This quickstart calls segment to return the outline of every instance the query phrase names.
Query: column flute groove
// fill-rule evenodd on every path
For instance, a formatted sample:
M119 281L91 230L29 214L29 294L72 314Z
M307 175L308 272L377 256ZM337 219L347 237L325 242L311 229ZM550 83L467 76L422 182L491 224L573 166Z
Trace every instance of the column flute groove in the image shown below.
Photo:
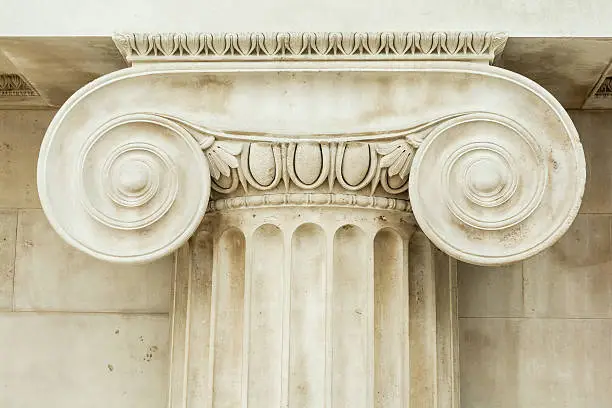
M245 273L244 312L244 318L242 330L242 358L241 399L241 408L248 408L248 396L250 372L249 367L250 326L251 312L251 295L252 287L251 283L253 263L253 232L248 232L247 239L245 266Z
M332 368L333 354L332 341L333 337L332 308L332 295L334 290L333 279L333 270L334 248L333 243L335 231L326 230L326 236L327 252L325 275L325 286L324 290L325 296L325 378L325 408L333 408L332 399L333 381Z
M291 284L292 264L294 255L291 244L294 233L294 230L289 233L285 234L283 244L285 256L284 261L282 279L283 283L282 320L282 345L281 368L281 395L280 408L288 408L290 403L289 385L290 377L290 351L292 346L290 337L291 333Z

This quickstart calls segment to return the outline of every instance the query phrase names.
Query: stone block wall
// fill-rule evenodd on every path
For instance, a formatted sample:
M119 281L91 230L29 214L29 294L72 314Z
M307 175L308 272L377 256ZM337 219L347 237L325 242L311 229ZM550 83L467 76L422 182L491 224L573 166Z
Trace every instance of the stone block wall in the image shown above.
M165 407L168 377L168 344L172 257L144 266L119 266L100 262L68 247L50 227L40 207L36 190L36 162L41 139L55 111L45 110L0 110L0 408ZM462 408L559 408L608 407L612 398L612 201L612 112L570 112L581 134L587 160L588 182L581 213L569 232L555 247L525 262L496 269L459 264L461 394Z
M98 261L71 248L53 231L40 208L36 187L36 162L43 135L55 112L50 110L0 110L0 408L78 408L139 407L154 408L166 406L168 371L167 363L171 272L174 258L168 257L150 265L136 266L113 265Z
M559 408L612 407L612 282L612 111L569 111L581 136L587 163L587 186L580 213L567 234L552 248L524 262L498 268L480 267L459 263L458 270L460 330L461 394L462 408L511 408L524 407Z

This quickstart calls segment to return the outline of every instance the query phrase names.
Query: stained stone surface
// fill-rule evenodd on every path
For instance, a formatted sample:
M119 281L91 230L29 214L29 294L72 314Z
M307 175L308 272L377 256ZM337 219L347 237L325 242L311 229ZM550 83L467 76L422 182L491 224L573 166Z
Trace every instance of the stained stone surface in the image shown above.
M461 369L461 408L474 408L487 407L504 408L537 406L546 408L561 407L575 408L591 406L596 407L605 407L609 404L611 393L609 385L612 381L612 350L609 343L612 332L612 319L573 319L489 318L471 319L460 319Z
M36 177L36 162L44 133L55 113L55 110L5 110L0 112L0 208L14 209L19 208L41 208L37 192Z
M172 255L147 265L125 265L109 268L107 264L75 250L63 242L52 229L41 210L21 210L19 214L19 224L17 230L17 246L15 262L14 305L16 311L114 312L139 313L168 313L170 306L170 286L173 263Z
M11 311L13 308L13 285L15 265L15 249L16 241L17 211L0 211L0 311Z
M168 316L127 316L118 314L28 313L0 313L0 390L0 407L36 408L43 407L80 407L105 408L110 406L119 407L141 407L159 408L166 407L168 370L167 360L168 340Z

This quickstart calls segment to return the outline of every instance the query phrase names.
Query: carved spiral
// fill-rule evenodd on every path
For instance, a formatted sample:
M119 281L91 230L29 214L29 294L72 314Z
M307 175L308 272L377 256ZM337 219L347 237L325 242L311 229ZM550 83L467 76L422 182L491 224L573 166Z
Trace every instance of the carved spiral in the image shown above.
M434 128L417 152L410 180L410 196L414 214L422 229L437 246L456 258L478 264L498 264L521 260L551 245L573 219L580 197L575 205L560 206L557 210L552 203L559 191L565 190L570 200L576 196L575 191L581 191L580 182L565 176L558 166L573 167L572 155L583 154L572 150L569 143L552 142L542 135L530 132L512 119L490 113L473 113L449 120Z
M78 140L63 140L54 138L51 143L46 143L39 164L39 182L45 184L41 198L45 211L56 229L72 245L100 259L122 262L135 262L150 261L171 253L187 240L200 223L206 209L210 192L210 178L208 164L198 144L189 132L180 125L162 117L146 114L131 114L119 117L104 124L72 151L64 155L65 163L52 163L47 152L60 144L79 145ZM69 191L54 191L52 184L58 185L57 175L44 174L53 165L68 168L61 176ZM68 139L79 135L67 135Z

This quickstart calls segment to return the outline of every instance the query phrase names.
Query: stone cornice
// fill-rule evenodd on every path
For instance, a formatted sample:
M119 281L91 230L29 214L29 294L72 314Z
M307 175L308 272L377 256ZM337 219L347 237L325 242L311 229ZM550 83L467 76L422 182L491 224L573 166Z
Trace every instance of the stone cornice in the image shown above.
M335 32L306 32L302 33L290 32L269 33L122 33L112 36L115 43L127 62L187 61L290 60L337 60L341 61L352 60L443 60L492 62L496 55L502 52L507 40L507 34L496 32Z
M600 86L599 85L594 93L594 97L597 98L608 98L612 97L612 76L609 76L605 78L604 79Z
M28 81L24 79L21 75L17 74L10 74L4 73L0 75L0 96L38 96L38 92L34 89Z
M38 169L38 186L42 206L52 225L70 244L100 259L119 262L146 262L174 252L192 236L209 210L220 220L254 211L271 214L314 213L332 212L343 217L412 217L433 243L455 258L478 264L500 264L522 260L551 245L568 229L578 211L586 177L584 157L576 130L562 106L547 91L520 75L481 63L449 61L417 61L404 64L361 64L357 61L333 62L320 60L301 63L278 61L272 64L219 64L212 62L142 64L104 76L80 90L59 110L42 143Z

